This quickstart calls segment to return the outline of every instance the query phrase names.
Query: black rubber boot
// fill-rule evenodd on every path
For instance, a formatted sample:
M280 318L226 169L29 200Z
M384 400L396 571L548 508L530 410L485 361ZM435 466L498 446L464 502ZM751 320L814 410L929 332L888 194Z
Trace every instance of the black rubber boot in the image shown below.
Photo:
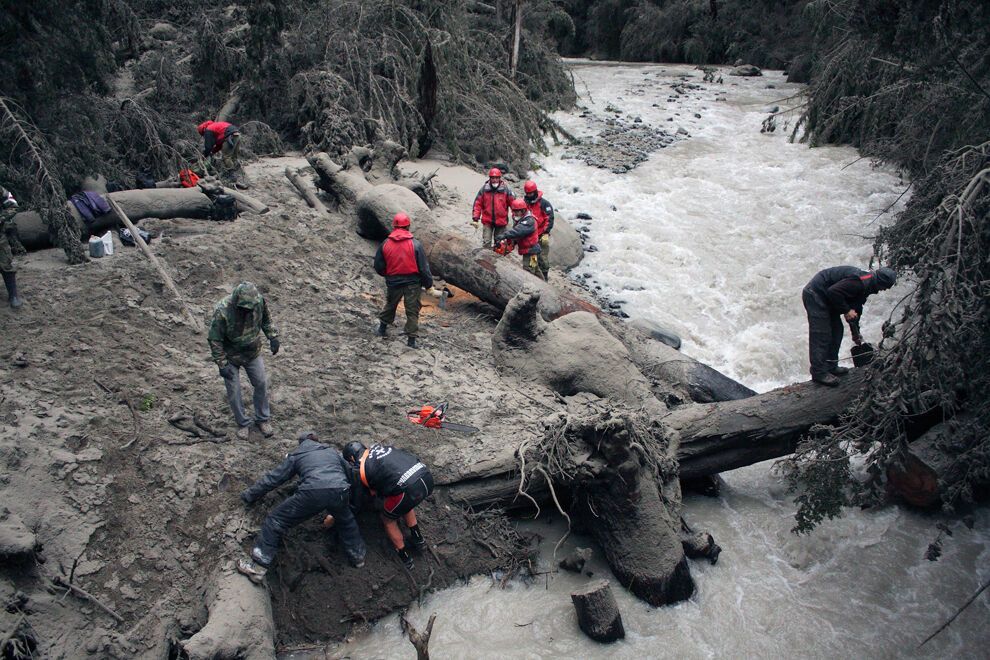
M384 323L380 323L375 333L378 337L385 337L387 333L387 325Z
M843 376L849 373L850 369L844 366L834 366L830 371L831 374L837 376Z
M426 547L426 542L419 529L418 525L409 528L411 536L411 541L415 548L420 551L424 550Z
M412 557L408 553L405 548L395 550L396 554L402 562L406 569L411 571L414 567L414 563Z
M826 386L833 387L838 386L840 382L838 378L830 373L825 374L820 376L813 376L812 379L815 382Z
M10 307L16 309L22 306L23 302L18 295L16 281L16 274L12 272L3 272L2 277L7 290Z
M407 346L414 349L418 348L417 343L417 341L415 337L408 337L407 342Z

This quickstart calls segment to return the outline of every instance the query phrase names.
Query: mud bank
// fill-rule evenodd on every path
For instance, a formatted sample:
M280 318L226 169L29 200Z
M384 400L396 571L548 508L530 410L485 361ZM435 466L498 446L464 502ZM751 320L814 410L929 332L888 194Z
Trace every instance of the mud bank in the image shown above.
M527 437L531 420L563 406L548 392L530 391L525 373L497 372L490 339L499 317L497 310L459 291L442 311L428 300L422 316L422 349L411 352L396 329L384 341L372 335L385 287L371 266L375 244L355 235L349 215L312 211L283 177L285 166L306 167L303 158L279 158L251 164L252 195L272 209L265 215L244 215L233 223L146 219L141 226L162 234L154 245L195 314L206 321L214 303L240 280L252 280L264 291L284 338L279 356L266 355L277 436L236 441L222 388L205 340L182 323L182 313L138 250L119 247L113 256L70 268L54 250L39 251L17 259L25 305L17 314L0 308L0 462L0 501L36 539L38 551L0 565L0 595L10 611L0 612L0 630L27 630L36 641L36 654L45 657L168 657L207 625L217 593L217 575L251 543L266 512L281 499L288 487L245 511L237 493L291 449L296 431L311 427L332 443L384 441L411 449L430 463L440 484L458 479L466 465L497 459L506 447L422 429L407 422L404 412L427 401L450 401L452 418L481 428L492 437ZM344 636L354 624L372 620L469 575L517 567L526 555L525 544L498 514L474 514L440 494L422 508L422 525L433 548L409 575L391 555L377 519L366 512L359 521L370 550L365 570L348 569L331 536L312 523L291 532L269 580L276 650ZM221 433L185 433L168 421L184 414ZM437 181L442 205L465 203ZM86 591L92 601L53 585L56 578Z

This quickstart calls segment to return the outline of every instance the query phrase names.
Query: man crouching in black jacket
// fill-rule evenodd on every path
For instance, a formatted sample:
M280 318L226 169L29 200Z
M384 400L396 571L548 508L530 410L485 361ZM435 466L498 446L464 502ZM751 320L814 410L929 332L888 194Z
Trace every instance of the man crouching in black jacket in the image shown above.
M241 559L237 569L256 583L261 582L274 558L283 535L290 529L312 516L328 510L331 516L326 519L336 526L351 565L357 568L363 567L366 550L365 544L349 506L350 500L349 468L336 449L319 442L316 433L307 430L298 436L299 447L287 455L285 460L240 495L245 504L252 504L293 477L298 476L300 481L295 493L275 507L265 519L258 542L251 552L252 562Z

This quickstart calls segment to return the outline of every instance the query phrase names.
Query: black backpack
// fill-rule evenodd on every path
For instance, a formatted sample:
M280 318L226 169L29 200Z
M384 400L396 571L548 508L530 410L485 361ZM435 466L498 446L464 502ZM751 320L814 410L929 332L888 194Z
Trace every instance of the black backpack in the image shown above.
M236 200L232 195L221 194L212 198L213 206L209 218L214 221L232 221L236 219L238 215L238 211L236 205Z
M151 173L145 169L137 173L135 180L136 188L139 189L153 189L157 187L156 181Z

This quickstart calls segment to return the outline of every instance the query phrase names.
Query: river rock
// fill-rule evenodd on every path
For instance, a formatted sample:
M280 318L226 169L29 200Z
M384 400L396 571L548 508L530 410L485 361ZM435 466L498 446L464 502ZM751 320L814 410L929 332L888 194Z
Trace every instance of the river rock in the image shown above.
M674 332L649 319L640 318L629 321L630 325L643 331L648 336L676 349L680 349L681 345L681 338Z
M729 71L729 75L736 76L751 77L762 76L762 72L761 69L753 65L744 64L735 67Z
M592 548L575 548L570 554L561 560L558 565L562 569L579 574L583 569L585 565L590 559L592 555Z
M583 258L584 253L580 234L576 231L570 223L558 216L554 222L554 226L550 241L550 263L553 268L566 271L578 265Z

